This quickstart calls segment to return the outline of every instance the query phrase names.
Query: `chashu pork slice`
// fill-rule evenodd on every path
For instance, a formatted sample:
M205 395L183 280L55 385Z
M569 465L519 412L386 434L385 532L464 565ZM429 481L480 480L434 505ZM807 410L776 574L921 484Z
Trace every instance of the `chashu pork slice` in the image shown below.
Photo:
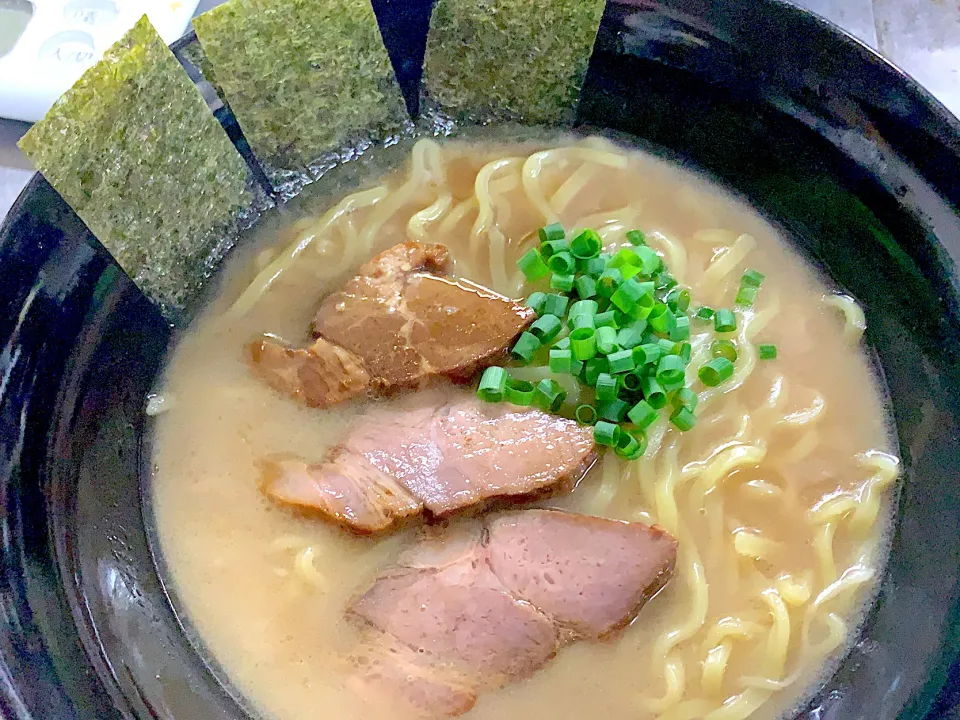
M426 717L448 717L464 713L470 695L527 677L541 668L566 644L580 639L595 640L606 638L635 619L644 603L667 583L675 570L677 542L660 528L551 510L530 509L465 522L451 529L430 530L422 541L401 555L397 564L381 575L350 607L347 617L382 635L364 650L380 660L376 672L369 672L367 663L357 665L354 684L390 692ZM407 689L388 687L383 679L407 672L403 653L387 653L373 648L394 648L398 643L415 653L417 672L406 676L416 682Z
M313 322L314 344L305 348L289 348L270 336L250 344L250 357L255 368L270 385L315 407L327 407L368 391L383 392L398 387L415 387L432 377L443 376L458 380L468 380L475 372L503 358L512 341L537 318L533 309L471 282L446 276L451 264L445 245L407 242L388 249L363 266L343 289L328 296L321 304Z
M359 533L379 532L412 515L444 516L494 498L534 496L570 486L581 478L595 460L596 450L591 428L538 410L501 404L485 404L474 398L443 402L438 393L420 393L398 408L371 408L356 421L340 444L331 450L324 461L314 464L291 458L270 458L263 463L261 488L275 501L315 511Z

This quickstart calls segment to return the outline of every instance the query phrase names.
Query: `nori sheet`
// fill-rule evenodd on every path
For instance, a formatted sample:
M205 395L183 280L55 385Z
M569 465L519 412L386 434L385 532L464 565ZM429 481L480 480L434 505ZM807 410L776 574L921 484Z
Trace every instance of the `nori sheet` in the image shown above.
M403 128L410 120L369 0L232 0L194 19L194 26L220 88L255 154L273 180L284 178L284 171L308 172L313 161L356 140L380 139Z
M249 169L169 49L144 17L57 101L43 120L34 125L19 142L21 148L146 295L159 304L169 317L183 310L233 241L240 216L249 211L254 198Z
M458 121L484 122L509 120L531 124L564 124L572 122L577 102L605 5L605 0L437 0L430 23L424 66L424 90L428 106L433 105Z

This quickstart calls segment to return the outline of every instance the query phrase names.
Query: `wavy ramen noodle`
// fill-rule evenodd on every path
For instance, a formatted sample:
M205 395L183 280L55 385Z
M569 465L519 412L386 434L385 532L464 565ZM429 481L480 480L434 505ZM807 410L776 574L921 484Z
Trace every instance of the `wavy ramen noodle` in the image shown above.
M572 494L540 503L580 512L661 525L679 540L678 574L615 642L570 646L533 678L483 696L469 718L507 720L534 716L734 720L776 716L793 706L853 638L861 609L880 573L898 460L891 452L882 397L859 345L866 321L854 299L832 292L755 214L685 171L594 137L550 145L416 142L406 169L334 202L320 215L305 215L232 264L220 294L173 351L163 389L176 403L153 400L157 415L155 496L156 524L177 595L205 648L237 689L271 717L288 720L312 717L321 703L328 717L377 716L346 687L339 672L339 654L356 639L342 615L347 603L413 539L410 531L375 540L353 537L319 521L272 506L257 490L257 459L278 451L319 459L363 406L357 402L323 412L304 408L274 393L251 374L239 351L250 338L267 331L299 343L317 302L374 254L404 239L446 243L456 262L456 273L514 297L529 294L515 261L536 242L536 228L550 222L598 230L608 251L624 245L626 231L639 227L697 303L730 307L743 269L754 267L768 276L754 309L738 310L737 359L733 379L715 389L698 385L698 426L682 434L661 419L649 429L650 448L642 459L630 463L607 453ZM714 327L693 323L693 368L709 360ZM771 362L758 359L759 342L776 342L780 356ZM525 367L515 376L536 381L550 374L546 367ZM578 383L558 378L573 395Z

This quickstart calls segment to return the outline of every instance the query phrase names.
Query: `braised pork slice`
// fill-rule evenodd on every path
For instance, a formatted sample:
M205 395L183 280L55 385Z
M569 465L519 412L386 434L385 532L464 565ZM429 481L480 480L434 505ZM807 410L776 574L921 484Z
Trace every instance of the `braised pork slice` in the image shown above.
M250 356L254 365L273 387L315 406L326 407L368 390L384 391L397 387L414 387L431 377L444 376L463 381L504 355L511 342L536 318L534 310L466 280L454 280L444 276L450 267L449 253L444 245L407 242L392 247L363 266L341 291L331 294L322 303L312 324L317 343L310 348L292 349L268 337L253 343Z
M283 503L316 511L362 534L383 531L406 517L423 512L440 517L493 498L530 495L547 492L578 481L596 459L592 430L573 421L538 411L504 404L490 405L471 398L450 403L442 401L438 393L422 393L396 408L374 408L363 414L322 463L312 464L290 458L270 459L263 464L262 487L268 496Z
M366 391L370 383L370 377L361 360L341 347L322 338L318 338L309 348L288 348L268 336L250 346L251 358L268 384L282 392L302 400L307 405L313 407L325 407L335 404Z
M677 542L659 528L556 511L533 509L467 522L449 530L428 530L422 542L402 554L396 566L384 573L350 608L347 616L382 634L381 645L389 648L398 642L416 653L419 683L432 678L431 693L417 692L416 709L431 717L455 716L465 711L447 700L451 677L456 677L456 688L472 687L475 691L498 687L537 672L564 644L580 639L602 639L634 620L644 603L666 584L672 575L676 560ZM356 671L360 683L382 685L383 667L372 678L363 665ZM429 700L434 691L439 696L435 703ZM397 699L411 699L398 691ZM424 668L435 669L425 676Z

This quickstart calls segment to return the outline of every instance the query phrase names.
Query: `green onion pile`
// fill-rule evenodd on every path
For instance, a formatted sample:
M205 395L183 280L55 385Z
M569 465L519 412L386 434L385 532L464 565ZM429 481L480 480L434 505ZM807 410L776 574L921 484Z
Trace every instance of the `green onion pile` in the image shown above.
M639 229L625 234L631 245L612 253L603 252L602 239L594 229L582 230L571 239L559 222L539 229L540 246L525 253L516 264L531 283L549 277L550 292L533 292L525 303L536 311L539 318L521 335L510 352L523 365L546 352L551 374L570 374L593 390L594 403L579 404L572 414L582 424L593 425L596 443L612 447L621 458L637 459L647 448L646 430L665 412L678 430L687 431L695 426L698 397L688 384L688 368L691 358L691 322L712 323L717 334L735 333L738 319L732 310L701 307L692 312L690 290L680 287ZM520 406L536 406L548 412L559 413L567 394L555 379L545 378L537 384L511 377L507 369L494 366L483 372L477 396L488 403L504 401ZM697 369L696 376L705 386L716 387L732 378L738 353L735 341L721 338L711 345L712 359ZM753 269L743 272L735 303L743 308L753 307L764 276ZM776 358L775 345L759 345L758 354L761 359Z

